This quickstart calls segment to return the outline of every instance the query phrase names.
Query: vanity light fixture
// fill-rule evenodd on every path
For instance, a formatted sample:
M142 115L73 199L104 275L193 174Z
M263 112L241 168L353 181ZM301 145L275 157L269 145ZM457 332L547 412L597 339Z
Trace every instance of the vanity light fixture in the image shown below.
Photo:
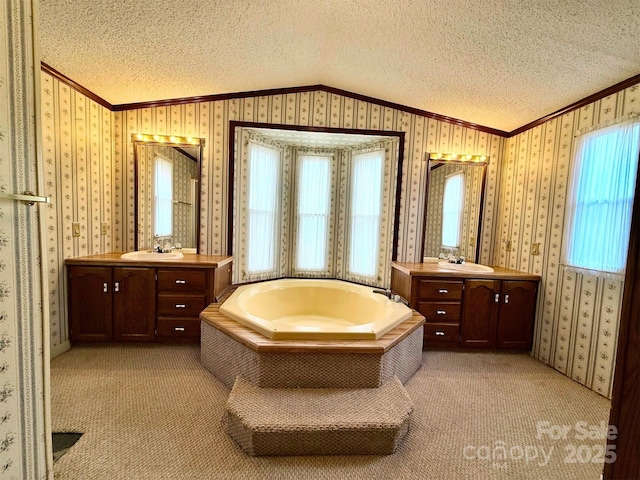
M137 133L139 134L132 134L132 141L137 142L143 142L153 144L162 144L167 146L188 144L196 146L203 145L205 140L195 137L170 135L172 136L160 135L153 134L155 135Z
M484 155L477 155L450 153L431 153L427 156L429 160L439 161L440 160L448 161L473 162L479 163L480 162L489 162L489 157Z

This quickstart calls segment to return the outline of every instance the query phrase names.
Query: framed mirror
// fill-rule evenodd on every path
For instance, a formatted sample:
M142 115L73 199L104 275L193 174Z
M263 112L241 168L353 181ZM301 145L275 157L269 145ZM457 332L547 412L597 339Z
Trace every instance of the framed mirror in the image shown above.
M434 260L442 254L452 254L457 257L463 256L467 261L479 262L480 240L486 171L489 160L487 156L431 153L427 155L428 162L427 191L425 197L425 212L422 250L423 262Z
M189 137L139 134L133 134L135 173L135 213L134 246L135 250L153 249L157 244L162 246L168 243L189 253L199 253L200 221L200 183L203 140L199 138Z

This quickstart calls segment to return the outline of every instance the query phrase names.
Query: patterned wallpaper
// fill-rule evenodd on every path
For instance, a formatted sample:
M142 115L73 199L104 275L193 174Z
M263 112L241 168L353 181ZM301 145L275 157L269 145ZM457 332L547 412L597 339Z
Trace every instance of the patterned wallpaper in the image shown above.
M68 349L67 297L64 258L108 252L117 249L112 242L111 231L118 219L114 215L113 192L120 189L113 181L115 167L112 161L112 115L110 111L47 74L41 73L41 97L44 168L46 194L51 197L51 203L47 207L47 252L48 288L50 297L51 347L53 356ZM79 223L80 237L71 236L73 223ZM101 235L101 223L107 223L107 235Z
M114 246L118 249L130 249L133 245L133 149L130 139L132 133L149 133L196 136L205 139L202 170L201 232L200 244L201 252L209 254L226 254L226 238L229 221L227 214L228 149L229 121L234 120L293 125L398 131L406 132L403 172L399 244L399 259L409 261L420 258L419 252L426 174L425 151L451 151L487 155L496 160L488 170L488 183L493 186L487 192L486 222L482 240L482 258L488 262L492 251L491 236L496 210L495 199L497 171L505 140L501 137L370 103L322 91L275 95L114 112L114 184L123 188L115 191L114 208L119 221L114 228Z
M640 106L640 85L637 84L511 138L507 139L499 182L499 213L496 217L496 231L494 264L542 275L538 307L533 355L537 358L577 381L605 396L611 395L623 283L621 279L605 278L566 272L560 263L567 190L574 149L574 137L579 130L603 124L630 114ZM540 243L541 255L531 255L532 242ZM507 252L505 246L507 239L512 242L512 252Z
M476 244L478 233L478 223L480 212L480 203L482 184L482 166L464 166L452 164L453 165L444 165L432 170L429 180L429 200L427 206L427 219L424 256L437 256L444 250L441 248L444 186L446 177L454 173L464 172L464 202L460 244L458 255L464 256L467 261L475 261Z
M43 229L43 204L36 204L30 207L13 200L0 199L0 477L8 480L53 478L48 476L52 464L51 451L46 436L45 414L48 410L49 394L45 380L48 374L48 349L41 335L46 329L47 307L41 279L41 248L40 239ZM0 117L0 191L9 194L27 191L41 192L38 132L39 122L37 97L34 93L39 85L39 65L33 57L35 38L33 3L27 0L6 0L0 9Z

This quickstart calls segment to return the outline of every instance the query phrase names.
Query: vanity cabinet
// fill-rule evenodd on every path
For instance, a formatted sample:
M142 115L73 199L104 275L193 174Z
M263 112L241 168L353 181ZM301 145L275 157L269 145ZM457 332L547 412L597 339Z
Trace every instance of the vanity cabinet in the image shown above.
M530 350L532 345L538 282L534 281L469 279L464 281L465 286L464 303L460 343L461 347L499 348Z
M450 280L442 281L420 278L417 282L417 311L425 317L426 322L424 326L424 346L456 346L458 341L462 308L462 302L463 282L459 280Z
M409 300L409 305L425 317L423 347L428 348L474 348L530 350L532 345L539 276L496 267L492 273L474 274L453 273L439 268L432 264L406 264L394 262L392 266L391 290Z
M127 267L117 268L94 266L76 266L69 268L69 288L72 293L69 297L70 335L73 341L153 341L155 325L155 269L147 268Z
M208 272L204 270L180 269L158 269L157 298L158 315L157 320L157 334L159 340L184 339L199 339L200 331L199 313L209 304L207 292L208 280L207 276Z
M119 261L119 254L113 253L66 260L68 273L70 338L72 342L154 342L198 342L200 337L200 326L199 313L231 284L232 258L195 255L190 259L173 262L164 261L132 263Z

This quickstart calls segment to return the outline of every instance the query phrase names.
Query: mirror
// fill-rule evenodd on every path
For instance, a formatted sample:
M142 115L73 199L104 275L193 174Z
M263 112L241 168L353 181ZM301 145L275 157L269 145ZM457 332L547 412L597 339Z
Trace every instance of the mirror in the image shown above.
M430 154L428 171L423 242L423 261L437 257L442 253L463 257L468 261L478 262L485 180L488 157L473 155L454 155Z
M200 231L200 187L202 139L189 137L135 134L131 136L134 146L135 180L135 215L134 246L135 250L151 249L158 245L163 246L167 243L180 248L187 253L198 253Z

